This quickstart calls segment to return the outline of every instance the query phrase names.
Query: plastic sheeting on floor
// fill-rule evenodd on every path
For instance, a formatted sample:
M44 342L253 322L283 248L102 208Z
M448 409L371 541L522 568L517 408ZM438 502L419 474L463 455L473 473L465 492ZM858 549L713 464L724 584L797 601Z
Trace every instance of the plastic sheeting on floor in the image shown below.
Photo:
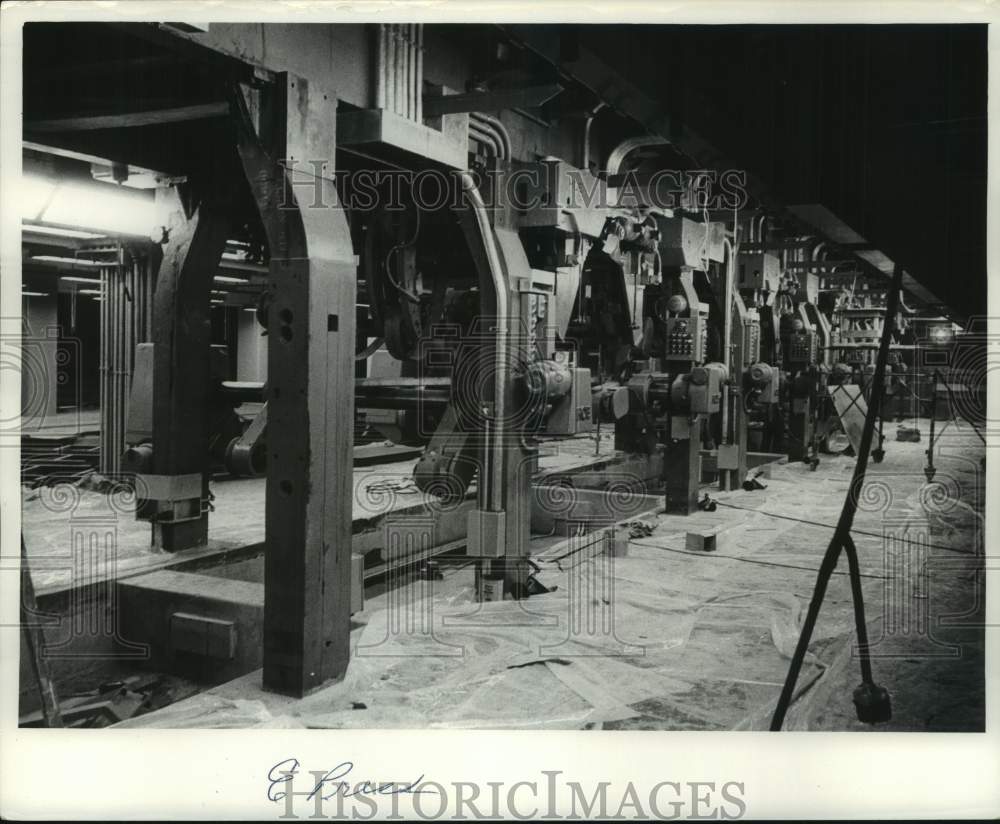
M554 590L520 602L475 603L471 594L472 567L448 570L445 581L420 581L377 597L357 619L364 624L352 633L352 659L344 680L299 700L262 692L259 671L119 727L290 726L321 728L642 729L683 730L766 729L815 583L817 570L844 498L853 462L845 458L827 458L816 473L801 464L776 467L766 491L717 494L718 511L651 518L653 534L632 541L624 558L599 553L601 544L582 537L574 555L561 546L537 544L538 580ZM884 503L864 501L855 532L869 622L877 629L891 588L907 597L918 597L919 580L904 579L888 565L882 531L929 530L934 540L953 540L926 508L922 472L883 465L872 479L890 491ZM812 718L851 693L831 695L831 683L855 682L854 623L846 561L842 560L830 583L785 728L809 729ZM733 527L714 553L687 551L685 532L722 525ZM951 508L948 517L975 522L962 507ZM967 542L967 535L955 532L954 541Z

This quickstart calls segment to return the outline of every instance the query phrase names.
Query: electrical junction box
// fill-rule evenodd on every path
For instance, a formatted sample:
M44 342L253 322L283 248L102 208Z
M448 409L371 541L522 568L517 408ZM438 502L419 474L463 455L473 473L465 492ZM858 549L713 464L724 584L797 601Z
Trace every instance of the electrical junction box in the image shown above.
M717 451L717 470L736 470L740 468L739 463L739 447L735 444L719 444Z
M799 365L806 365L816 362L816 333L809 330L790 333L787 344L787 359L789 363Z
M682 266L700 270L705 270L708 261L723 261L725 254L724 246L725 234L724 224L717 222L702 223L683 217L674 217L657 221L660 229L659 252L663 266Z
M763 253L740 253L738 260L738 277L737 288L743 290L761 289L768 291L777 291L780 283L780 260L774 255L765 252Z
M600 237L610 213L606 183L586 170L579 169L561 160L544 160L528 168L519 182L523 186L516 193L516 202L521 215L520 227L547 227L558 228L572 235L582 235L594 238Z
M469 512L467 534L467 553L468 557L487 558L496 558L503 557L506 543L505 534L505 511L496 512L474 509Z

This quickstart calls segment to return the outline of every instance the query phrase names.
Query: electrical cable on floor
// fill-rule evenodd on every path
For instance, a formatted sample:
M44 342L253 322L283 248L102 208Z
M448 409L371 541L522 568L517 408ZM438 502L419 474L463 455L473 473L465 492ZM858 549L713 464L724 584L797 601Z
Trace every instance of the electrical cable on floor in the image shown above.
M786 520L806 525L836 530L836 525L813 521L747 507L743 507L715 499L716 505L758 514L778 519ZM931 549L939 549L959 554L976 555L976 550L966 550L955 547L950 547L945 545L928 543L921 545ZM851 533L854 534L883 539L884 535L854 528L852 526Z
M759 565L800 570L814 573L817 571L816 567L810 567L736 556L721 554L714 552L694 551L672 547L654 543L637 540L630 540L628 544L634 544L676 553L700 557L710 557L721 558ZM861 577L870 578L878 580L889 580L887 576L876 575L868 573L861 573ZM843 575L849 575L849 572L835 571L834 574Z

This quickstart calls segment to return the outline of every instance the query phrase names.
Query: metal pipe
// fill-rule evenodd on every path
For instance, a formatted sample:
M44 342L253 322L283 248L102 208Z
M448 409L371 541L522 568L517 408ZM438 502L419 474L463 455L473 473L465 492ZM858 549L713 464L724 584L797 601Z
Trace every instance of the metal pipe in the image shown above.
M411 24L402 24L401 29L402 59L402 68L401 68L403 91L402 109L401 114L408 119L411 117L412 91L412 80L410 60L411 50Z
M405 48L402 23L394 26L395 32L395 73L394 77L396 89L395 92L395 113L400 115L404 114L405 106Z
M608 175L615 175L619 173L622 165L628 154L637 149L650 146L669 145L669 141L663 137L650 135L628 138L617 145L609 155L606 165Z
M485 142L491 147L493 155L497 158L501 159L505 158L502 142L499 136L489 127L470 119L469 124L470 134L481 137L481 142Z
M386 24L386 57L387 61L386 72L386 111L395 112L396 104L396 79L397 63L395 26L391 24Z
M469 115L469 129L475 129L481 133L488 135L497 146L496 157L501 158L505 158L510 157L506 154L502 136L483 114L478 112L471 112Z
M508 159L512 159L512 153L510 137L508 131L502 122L497 118L491 115L479 112L474 112L469 116L491 126L495 130L499 137L503 146L504 156Z
M384 107L386 111L391 111L392 107L392 97L394 89L393 72L393 58L391 26L386 24L383 29L383 33L385 54L385 76L384 99Z
M423 123L423 110L422 106L423 90L423 76L424 56L423 47L424 24L418 23L417 29L416 60L417 58L415 87L416 91L416 113L415 118L418 123Z
M593 121L597 113L607 106L606 101L602 101L588 112L585 123L584 132L582 169L589 170L590 160L590 134Z
M488 146L493 155L498 158L503 158L498 139L489 133L482 130L474 123L470 121L469 128L469 136L475 140Z
M726 258L723 317L723 362L728 376L734 376L734 371L731 365L731 347L734 274L735 266L733 245L726 236L723 241ZM728 383L723 386L723 395L721 409L721 415L722 441L724 445L729 444Z
M358 409L396 410L405 411L433 409L437 411L444 409L450 401L450 396L446 393L436 391L429 393L399 392L390 394L381 394L365 392L359 393L355 399L355 404Z
M383 110L386 106L386 76L387 72L386 57L386 24L379 24L376 28L376 72L375 107Z
M450 388L452 379L448 377L369 377L355 379L355 390L377 388L382 389L405 388L412 389L437 388Z
M502 511L503 477L503 450L504 422L506 417L505 398L508 362L507 354L508 334L509 296L492 227L489 222L484 202L471 174L464 171L458 173L461 181L463 192L469 204L481 235L488 265L496 296L496 328L493 425L487 424L487 435L484 453L491 464L489 473L484 473L481 482L486 481L483 497L489 510Z
M106 338L107 318L107 307L106 302L102 302L100 313L99 344L100 350L99 372L100 378L100 416L102 422L100 440L101 445L100 456L100 471L106 474L108 470L108 463L110 459L110 452L108 434L108 412L109 408L107 394L108 385L107 372ZM107 276L107 269L101 269L101 276L103 282Z
M109 303L112 320L111 383L113 406L112 413L114 417L112 425L112 437L117 439L119 428L118 416L120 411L118 407L121 353L122 343L121 339L124 332L124 319L121 307L122 278L117 266L111 266L107 287L103 291L103 301ZM114 447L123 447L124 445L116 442Z
M409 103L407 116L412 120L416 120L417 112L417 107L416 98L418 93L417 84L416 48L417 34L417 24L410 24L409 29L408 56L408 97Z
M122 320L119 304L119 294L120 278L115 266L110 266L108 272L108 277L102 287L102 302L107 303L111 322L109 344L109 379L112 405L111 412L110 433L112 438L117 438L117 425L118 367L120 344L120 336L122 332ZM119 444L114 444L112 450ZM114 463L114 458L112 458L112 468Z

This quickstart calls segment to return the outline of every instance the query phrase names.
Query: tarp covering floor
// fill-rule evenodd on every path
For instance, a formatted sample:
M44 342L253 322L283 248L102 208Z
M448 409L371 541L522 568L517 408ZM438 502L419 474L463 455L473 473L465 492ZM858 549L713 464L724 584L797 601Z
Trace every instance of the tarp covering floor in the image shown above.
M474 603L471 565L446 568L444 581L416 582L372 599L355 619L350 667L343 680L299 700L262 691L259 671L122 724L117 728L287 727L332 728L648 729L695 730L766 729L853 469L853 458L826 456L815 473L802 463L776 466L765 490L712 493L719 510L688 516L645 515L653 533L630 542L627 556L610 558L595 537L535 539L539 580L554 591L519 602ZM859 552L876 678L894 693L894 721L881 729L978 729L983 723L982 627L934 629L936 617L974 610L980 578L983 504L980 442L966 425L944 433L934 485L927 485L922 470L926 443L896 443L888 429L885 462L871 466L854 535ZM855 720L850 693L859 682L847 562L842 558L828 590L786 729L869 729ZM689 551L684 543L687 531L727 525L716 552ZM960 656L947 655L948 643L960 643ZM928 707L928 694L951 704Z

